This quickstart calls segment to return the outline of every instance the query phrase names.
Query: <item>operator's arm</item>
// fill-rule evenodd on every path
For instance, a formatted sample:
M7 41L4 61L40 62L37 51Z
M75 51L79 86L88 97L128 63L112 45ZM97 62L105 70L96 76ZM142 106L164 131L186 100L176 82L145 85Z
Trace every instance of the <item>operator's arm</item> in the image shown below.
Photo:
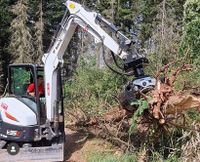
M35 92L33 91L35 90L34 83L33 83L29 85L27 89L27 93L32 96L35 96Z

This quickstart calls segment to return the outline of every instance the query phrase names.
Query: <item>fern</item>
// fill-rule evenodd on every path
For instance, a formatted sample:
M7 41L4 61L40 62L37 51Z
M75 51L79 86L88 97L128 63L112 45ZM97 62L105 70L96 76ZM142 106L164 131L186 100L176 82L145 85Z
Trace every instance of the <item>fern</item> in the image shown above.
M131 125L129 129L129 136L131 135L133 131L136 127L137 126L137 122L138 118L142 115L145 110L148 109L148 101L144 100L145 99L140 99L140 100L132 102L131 104L133 107L133 105L138 107L138 108L134 114L133 115L131 119L132 123L131 121Z

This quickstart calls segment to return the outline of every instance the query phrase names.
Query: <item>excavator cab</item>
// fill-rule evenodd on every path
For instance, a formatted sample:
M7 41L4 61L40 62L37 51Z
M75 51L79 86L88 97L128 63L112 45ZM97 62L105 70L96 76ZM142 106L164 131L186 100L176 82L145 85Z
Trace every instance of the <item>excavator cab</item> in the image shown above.
M43 71L43 67L40 67L33 64L21 64L17 65L9 65L8 74L9 72L9 78L8 76L9 82L9 94L12 94L18 96L22 96L27 95L27 89L30 84L34 83L34 85L38 84L37 81L37 77L38 75L43 76L44 72ZM37 96L38 88L38 86L35 86L35 95L33 96Z
M44 74L44 70L43 67L32 64L17 64L15 65L9 65L8 72L9 75L8 76L9 88L8 93L9 91L9 95L17 97L17 98L28 106L33 111L37 114L37 118L39 118L37 122L39 124L44 123L45 121L46 112L45 111L45 98L43 94L42 97L39 95L38 82L37 80L38 76L42 76L42 78ZM31 84L34 86L34 91L32 96L27 92L28 88Z
M65 136L64 131L64 121L58 121L57 125L53 125L53 123L48 122L46 115L46 99L44 95L43 96L39 95L38 80L38 76L44 76L44 67L32 64L14 64L8 66L8 94L4 98L0 98L0 155L1 157L0 162L7 161L28 161L32 160L47 161L63 161L64 157L64 140ZM27 92L28 87L30 84L34 84L34 95L29 95ZM54 134L52 130L57 130L58 134ZM63 109L58 113L63 115ZM63 84L59 83L60 87Z

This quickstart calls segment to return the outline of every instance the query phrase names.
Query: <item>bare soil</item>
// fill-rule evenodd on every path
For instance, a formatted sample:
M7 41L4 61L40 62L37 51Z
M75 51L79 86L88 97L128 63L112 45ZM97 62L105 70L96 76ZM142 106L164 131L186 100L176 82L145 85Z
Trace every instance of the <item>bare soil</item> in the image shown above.
M100 139L93 137L88 137L87 134L73 131L69 129L66 129L66 133L65 158L66 162L87 162L88 157L91 155L96 153L107 152L115 154L118 154L119 151L115 148L108 142L103 140L104 139Z

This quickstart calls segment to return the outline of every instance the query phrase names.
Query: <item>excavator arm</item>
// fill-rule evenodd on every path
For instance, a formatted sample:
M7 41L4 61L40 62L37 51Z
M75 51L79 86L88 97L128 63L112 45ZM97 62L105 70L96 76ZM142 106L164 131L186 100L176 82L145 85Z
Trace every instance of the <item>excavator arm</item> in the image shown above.
M149 61L144 57L136 54L128 53L123 50L125 46L130 44L132 41L122 34L113 24L109 22L96 12L92 12L88 11L81 5L75 2L67 0L65 3L68 11L70 12L70 16L67 16L67 11L60 25L60 28L55 37L51 47L48 52L44 55L43 59L45 74L45 91L46 99L47 119L51 122L56 122L57 118L58 97L57 88L59 83L57 79L58 77L58 69L62 66L63 62L63 56L73 35L76 31L76 27L78 26L93 36L95 40L95 43L99 43L111 50L114 55L120 58L124 61L124 70L128 71L132 70L135 76L139 78L144 76L143 68L142 64ZM121 39L121 44L117 42L108 34L106 32L101 26L102 25L106 26L111 32L115 33L117 37ZM141 87L144 81L145 83L144 87L149 85L148 80L142 79L137 80L136 84L141 85Z

